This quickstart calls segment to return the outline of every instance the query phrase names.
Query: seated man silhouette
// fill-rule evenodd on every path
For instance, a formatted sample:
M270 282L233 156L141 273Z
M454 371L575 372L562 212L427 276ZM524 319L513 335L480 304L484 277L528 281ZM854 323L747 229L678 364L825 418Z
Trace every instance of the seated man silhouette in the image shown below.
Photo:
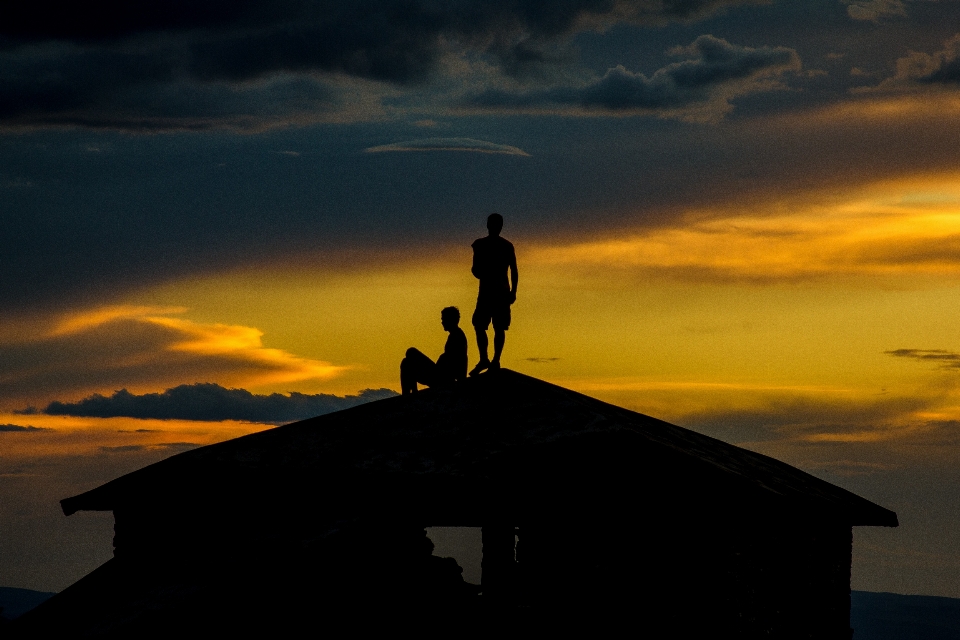
M441 311L441 325L450 334L445 344L444 351L435 363L427 356L415 348L408 349L400 367L402 395L418 392L418 382L429 387L447 384L464 379L467 373L467 340L463 331L459 328L460 312L456 307L447 307Z

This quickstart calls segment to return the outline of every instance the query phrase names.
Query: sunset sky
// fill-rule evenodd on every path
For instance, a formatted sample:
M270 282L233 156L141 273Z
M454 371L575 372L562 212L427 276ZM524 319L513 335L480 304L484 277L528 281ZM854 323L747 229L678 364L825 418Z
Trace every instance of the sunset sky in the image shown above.
M443 347L440 308L457 304L467 331L476 293L470 247L491 211L505 216L503 235L516 245L521 280L503 365L783 460L898 512L900 528L855 530L854 589L960 597L960 62L960 0L570 0L565 2L456 0L235 0L69 3L42 1L0 9L0 568L0 585L59 591L110 557L111 514L61 515L57 501L176 452L273 426L300 412L349 406L363 390L399 389L398 362L409 345L436 357ZM235 402L257 400L229 389L272 395L279 414L236 413Z

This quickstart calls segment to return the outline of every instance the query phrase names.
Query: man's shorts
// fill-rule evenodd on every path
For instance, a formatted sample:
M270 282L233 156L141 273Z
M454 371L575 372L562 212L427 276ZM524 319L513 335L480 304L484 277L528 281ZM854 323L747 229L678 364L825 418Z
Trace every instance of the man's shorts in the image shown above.
M479 330L486 330L492 321L495 330L509 330L511 319L510 303L506 297L510 294L506 293L494 296L488 295L482 295L478 297L476 309L472 317L472 325Z

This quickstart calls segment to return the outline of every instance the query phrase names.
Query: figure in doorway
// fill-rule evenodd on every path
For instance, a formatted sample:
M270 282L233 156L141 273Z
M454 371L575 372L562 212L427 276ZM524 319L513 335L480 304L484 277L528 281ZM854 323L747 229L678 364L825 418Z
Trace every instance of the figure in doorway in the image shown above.
M441 324L449 334L443 353L439 357L436 363L416 348L410 348L401 362L400 369L402 395L418 392L418 383L430 387L452 383L466 378L468 362L467 357L467 338L459 326L460 314L458 308L450 306L441 310Z
M500 236L504 221L500 214L494 213L487 218L488 236L478 239L472 244L473 254L472 274L479 279L479 290L476 309L471 320L476 332L480 361L470 372L471 377L485 370L496 370L500 368L500 360L505 341L505 333L511 322L511 306L516 300L518 273L514 245ZM492 321L494 332L494 352L492 361L488 356L488 340L486 331Z

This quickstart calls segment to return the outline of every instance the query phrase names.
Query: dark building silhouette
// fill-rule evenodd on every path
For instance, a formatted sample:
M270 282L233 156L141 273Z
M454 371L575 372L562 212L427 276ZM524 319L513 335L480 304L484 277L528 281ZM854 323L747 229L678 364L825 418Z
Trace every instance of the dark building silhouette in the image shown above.
M115 558L14 623L23 638L55 634L116 638L207 636L213 633L276 637L302 629L358 634L411 631L429 635L521 637L579 630L601 637L627 625L639 635L656 628L661 637L849 638L852 526L898 526L895 513L776 460L506 369L410 396L387 399L179 454L61 502L67 516L79 510L113 510L116 519ZM484 528L482 594L462 580L455 561L432 556L426 526L475 526Z

